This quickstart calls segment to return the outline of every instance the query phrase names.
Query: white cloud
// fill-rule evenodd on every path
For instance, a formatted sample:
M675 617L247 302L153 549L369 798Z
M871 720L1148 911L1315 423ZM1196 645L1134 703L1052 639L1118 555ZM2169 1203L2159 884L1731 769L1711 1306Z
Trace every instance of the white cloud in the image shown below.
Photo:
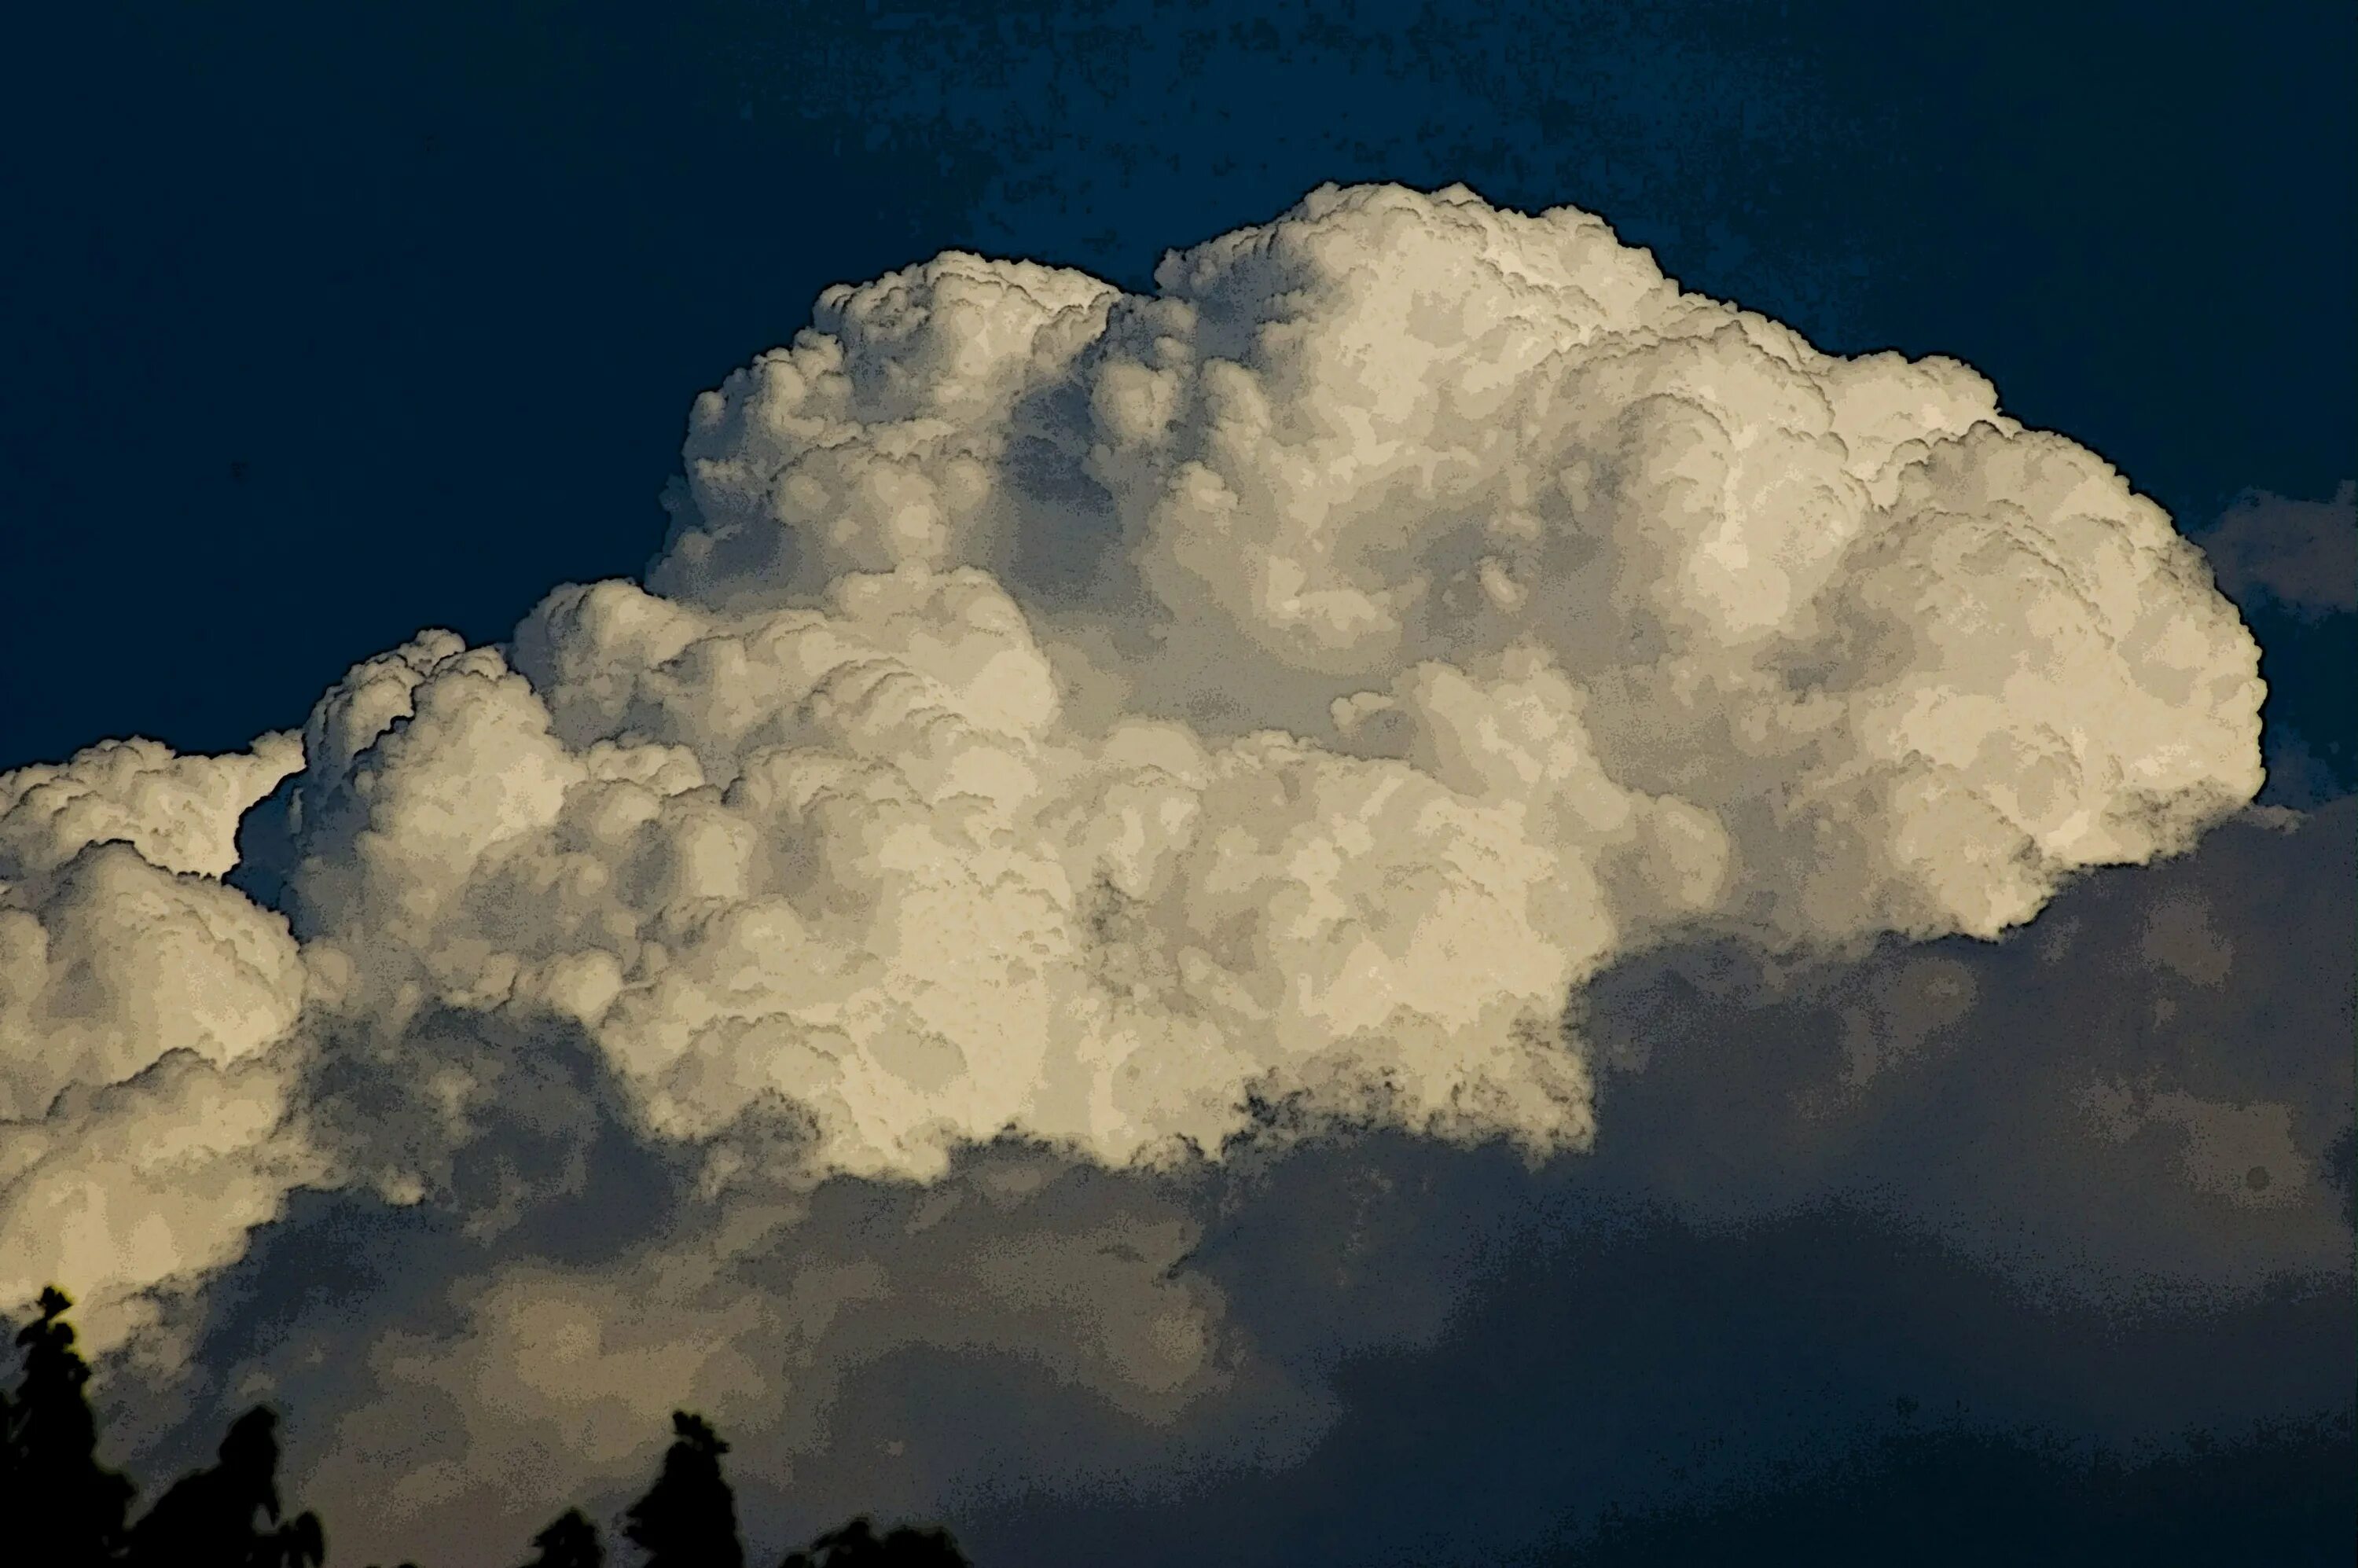
M0 775L0 879L18 880L58 869L86 846L117 840L130 844L149 863L171 871L221 878L238 861L234 837L241 816L304 762L304 751L293 733L275 732L260 738L250 752L221 756L179 756L150 739L99 742L60 765L37 764Z
M678 1234L797 1233L793 1215L829 1181L935 1183L1003 1134L1086 1167L1187 1169L1217 1156L1274 1104L1538 1157L1587 1147L1596 1126L1589 1065L1559 1028L1568 1000L1603 966L1694 934L1731 936L1772 951L1852 950L1885 934L1992 936L2030 917L2075 871L2184 849L2259 786L2257 651L2196 554L2120 474L2061 437L2021 428L1960 363L1821 355L1785 327L1680 290L1599 219L1496 211L1464 189L1314 191L1286 217L1165 258L1152 299L1048 267L955 254L822 297L811 330L698 400L673 530L646 582L566 586L503 648L433 632L359 665L251 758L175 758L151 742L0 778L0 1236L49 1237L0 1290L26 1299L54 1269L109 1302L205 1275L297 1184L373 1193L386 1204L477 1204L468 1233L488 1237L548 1195L463 1173L523 1134L492 1108L533 1052L579 1044L636 1135L696 1173L703 1206ZM882 1353L879 1346L951 1342L1063 1357L1116 1408L1154 1411L1201 1386L1219 1314L1166 1275L1185 1245L1182 1230L1098 1216L996 1246L986 1226L957 1255L972 1266L843 1319L867 1349L818 1352L809 1381L773 1390L748 1357L784 1331L763 1300L802 1300L792 1278L749 1262L736 1285L698 1290L677 1257L617 1239L629 1262L571 1273L522 1258L440 1263L462 1320L448 1360L388 1342L366 1353L387 1431L455 1402L464 1444L525 1464L524 1429L481 1401L536 1411L618 1465L684 1386L721 1405L773 1395L814 1422L827 1357ZM445 1501L510 1462L462 1447L387 1486L386 1508ZM255 813L247 851L284 878L283 917L220 881L242 813L282 784L283 812ZM1910 1050L1962 1000L1886 999ZM641 1299L698 1325L673 1349L649 1348ZM571 1391L540 1386L535 1347L579 1362ZM50 1235L70 1208L112 1262Z
M1723 903L1789 942L1896 929L1989 933L2028 917L2071 867L2166 853L2256 789L2256 652L2168 519L2092 453L1999 415L1988 383L1952 361L1824 357L1777 323L1683 293L1585 213L1502 214L1466 192L1319 190L1284 219L1166 258L1152 299L1029 284L1018 330L986 335L967 306L978 261L946 262L939 335L962 337L956 407L925 404L916 422L987 470L968 527L901 543L884 512L836 513L823 538L778 479L806 454L836 464L867 438L801 415L839 359L876 352L879 333L813 333L702 405L676 538L652 580L715 603L777 591L773 563L974 565L1023 579L1066 557L1097 562L1093 591L1031 605L1085 729L1140 709L1237 733L1265 725L1335 744L1334 702L1389 687L1428 659L1458 665L1518 645L1545 652L1565 675L1605 773L1621 787L1682 801L1733 830L1738 871ZM921 269L836 297L834 320L922 313L931 275Z
M177 758L154 741L102 742L61 766L35 766L0 776L0 1301L24 1303L48 1282L71 1281L86 1343L110 1349L155 1316L139 1293L166 1284L189 1285L240 1255L248 1228L276 1215L285 1189L313 1173L300 1144L280 1130L290 1065L277 1047L294 1030L304 993L303 964L284 919L216 880L234 863L233 836L240 816L302 761L292 736L276 733L244 755Z

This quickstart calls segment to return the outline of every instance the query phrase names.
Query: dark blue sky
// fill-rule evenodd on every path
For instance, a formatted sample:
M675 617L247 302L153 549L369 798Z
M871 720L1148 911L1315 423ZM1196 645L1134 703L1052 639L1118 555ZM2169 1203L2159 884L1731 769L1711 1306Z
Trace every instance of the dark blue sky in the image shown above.
M816 291L957 246L1050 259L1141 287L1161 250L1272 216L1320 180L1466 181L1498 203L1596 210L1686 285L1790 321L1824 348L1952 353L1993 377L2010 412L2092 445L2195 531L2245 487L2321 500L2353 471L2353 21L2346 5L1712 5L1524 7L950 5L911 10L706 0L664 7L515 2L470 5L96 5L17 23L6 90L0 407L0 767L59 757L106 734L147 733L182 749L225 749L300 718L347 665L430 623L495 640L553 583L634 571L661 540L660 492L693 394L805 324ZM2351 778L2345 706L2320 686L2352 648L2344 616L2324 628L2261 625L2277 701Z

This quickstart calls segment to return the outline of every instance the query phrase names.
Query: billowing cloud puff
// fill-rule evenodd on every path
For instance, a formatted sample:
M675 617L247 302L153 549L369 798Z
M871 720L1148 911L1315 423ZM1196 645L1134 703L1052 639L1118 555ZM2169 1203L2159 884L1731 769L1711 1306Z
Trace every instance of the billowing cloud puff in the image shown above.
M1953 361L1831 357L1761 317L1685 293L1588 214L1498 212L1464 189L1321 189L1282 219L1165 257L1151 298L1053 268L954 254L821 299L813 329L697 402L670 539L645 579L557 589L497 648L433 631L352 669L290 736L239 758L178 758L143 741L0 780L0 1293L24 1299L53 1272L109 1301L203 1276L305 1184L406 1206L479 1203L461 1232L486 1235L550 1194L476 1157L514 1130L488 1108L562 1052L584 1051L636 1137L680 1162L724 1256L784 1227L829 1183L929 1184L994 1140L1148 1174L1194 1167L1249 1138L1335 1116L1465 1144L1502 1138L1531 1160L1588 1145L1597 1115L1566 1003L1606 965L1686 935L1822 954L1887 935L1991 937L2033 915L2078 869L2175 854L2259 787L2257 652L2195 551L2101 459L1997 413L1990 384ZM957 1280L914 1292L849 1257L783 1321L684 1279L660 1247L600 1275L507 1259L452 1286L471 1361L437 1368L388 1340L366 1362L379 1388L433 1400L554 1346L574 1382L507 1390L607 1463L675 1387L781 1393L740 1362L806 1317L822 1339L846 1301L913 1301L875 1346L982 1336L1033 1348L1073 1300L1124 1303L1073 1376L1149 1409L1202 1382L1217 1312L1167 1281L1189 1233L1098 1216L1010 1250L970 1238ZM625 1301L659 1276L699 1350L656 1360ZM420 1510L474 1483L455 1455L404 1482ZM1929 1029L1965 1001L1929 986L1888 1002ZM481 1411L460 1422L484 1453L525 1454L526 1439ZM2237 1150L2274 1134L2255 1120L2212 1140ZM2146 1119L2209 1112L2138 1100Z
M168 871L219 878L237 864L236 828L244 812L304 763L304 749L292 732L263 735L247 752L219 756L178 756L154 741L103 741L61 765L36 764L0 776L0 880L16 881L55 870L90 844L127 842L146 862Z
M281 1137L287 1067L271 1056L297 1022L304 992L304 967L284 918L216 880L233 866L238 818L302 762L293 736L265 736L250 754L177 758L154 742L102 743L60 767L36 766L0 777L0 1298L24 1302L54 1279L77 1282L86 1338L105 1348L149 1315L129 1298L168 1281L190 1281L238 1256L249 1227L276 1216L285 1190L311 1169L299 1146Z
M950 1146L1012 1130L1109 1162L1219 1142L1245 1127L1249 1085L1357 1108L1373 1097L1412 1125L1562 1146L1585 1132L1585 1078L1553 1031L1566 988L1614 939L1594 864L1659 817L1687 853L1710 826L1628 806L1562 725L1518 709L1553 696L1542 661L1507 659L1485 685L1452 669L1423 671L1404 701L1435 719L1433 764L1340 754L1274 731L1211 743L1178 723L1141 719L1092 737L1059 726L1056 683L1019 609L989 577L969 568L848 576L819 608L734 615L661 600L621 582L558 593L519 630L514 660L431 637L359 670L324 701L308 731L322 757L293 790L290 902L325 1007L395 1026L424 1004L547 1010L590 1029L666 1133L708 1138L766 1098L792 1101L814 1120L816 1172L936 1173ZM1594 849L1554 843L1555 816L1583 802L1611 820ZM1491 787L1523 774L1568 796L1534 810Z
M1284 219L1165 257L1155 298L1120 297L1075 278L954 255L828 298L818 327L698 403L674 539L650 577L657 589L715 606L773 601L854 568L984 567L1031 592L1046 647L1086 728L1142 710L1236 733L1267 724L1339 750L1438 742L1434 715L1410 707L1355 748L1347 719L1398 708L1393 686L1435 662L1466 671L1510 649L1551 664L1570 703L1531 695L1616 787L1665 803L1685 835L1725 836L1733 853L1711 907L1788 943L1897 930L1988 934L2028 917L2071 868L2167 853L2257 788L2256 650L2169 519L2091 452L1999 415L1990 384L1953 361L1827 357L1768 319L1684 293L1588 214L1496 212L1467 191L1318 190ZM850 506L830 475L854 460L887 464L912 501ZM913 393L921 366L943 366L939 397Z

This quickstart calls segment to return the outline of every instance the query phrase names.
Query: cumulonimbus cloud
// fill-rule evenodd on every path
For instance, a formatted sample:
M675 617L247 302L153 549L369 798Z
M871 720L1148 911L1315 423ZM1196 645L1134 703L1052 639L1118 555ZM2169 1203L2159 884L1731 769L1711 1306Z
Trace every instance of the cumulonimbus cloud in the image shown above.
M1010 1135L1101 1166L1159 1168L1217 1156L1271 1101L1544 1155L1584 1147L1595 1124L1588 1064L1561 1026L1568 996L1607 962L1688 931L1785 951L2002 930L2029 918L2076 870L2178 853L2259 788L2257 650L2194 548L2093 452L2000 414L1991 384L1953 360L1828 356L1764 317L1685 292L1588 213L1498 211L1464 189L1325 188L1280 219L1166 256L1146 297L1068 271L955 254L821 298L811 329L697 401L671 536L644 579L559 588L499 647L433 632L352 668L292 735L220 759L132 742L0 780L0 1298L71 1275L100 1346L131 1335L154 1293L202 1282L297 1186L360 1186L416 1203L438 1179L316 1125L322 1042L399 1044L421 1018L557 1022L592 1044L648 1135L707 1156L712 1185L937 1178L958 1150ZM748 1173L749 1125L795 1129Z

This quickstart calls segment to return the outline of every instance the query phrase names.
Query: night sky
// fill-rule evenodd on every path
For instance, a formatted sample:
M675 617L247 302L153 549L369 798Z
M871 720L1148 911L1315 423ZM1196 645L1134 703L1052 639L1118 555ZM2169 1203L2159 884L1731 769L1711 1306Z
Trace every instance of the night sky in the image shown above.
M185 754L236 752L304 720L351 667L435 627L502 646L553 587L638 576L682 533L682 440L697 395L810 326L818 295L957 250L1071 269L1151 296L1163 254L1277 219L1320 185L1466 186L1493 209L1592 212L1684 289L1782 322L1827 355L1945 355L1989 379L2003 414L2095 452L2201 548L2260 650L2266 785L2179 853L2060 876L2037 915L1986 941L1965 923L1870 922L1815 948L1698 926L1611 949L1563 1005L1594 1078L1594 1141L1540 1160L1367 1117L1294 1139L1281 1107L1231 1158L1171 1184L1007 1140L959 1148L937 1184L838 1173L773 1240L810 1268L742 1262L743 1209L699 1207L699 1170L591 1039L453 1004L379 1046L308 1010L287 1118L327 1130L224 1244L126 1285L136 1325L100 1364L116 1454L158 1477L203 1455L224 1413L265 1396L285 1409L292 1488L327 1519L331 1563L521 1561L546 1493L610 1518L660 1454L665 1425L551 1424L546 1457L477 1408L537 1409L488 1370L572 1342L508 1301L557 1278L587 1322L690 1255L737 1258L682 1313L677 1356L656 1324L598 1341L660 1411L778 1351L774 1322L834 1289L770 1407L708 1396L762 1562L855 1509L948 1522L978 1563L1866 1561L2347 1562L2352 1546L2352 1025L2358 771L2358 15L2329 4L1439 5L568 4L66 6L13 23L0 118L0 774L137 735ZM49 961L0 941L0 1060L59 1053L65 914L0 814L0 909L48 922ZM33 1176L49 1091L128 1082L162 1047L0 1100L0 1227L66 1224ZM448 1516L488 1519L488 1544L363 1501L427 1463L525 1498L520 1522L449 1480ZM472 1085L464 1124L383 1151L352 1128L403 1121L386 1084L443 1071ZM315 941L373 892L292 897L249 831L227 882ZM961 1292L1013 1256L1073 1282L972 1310ZM188 1179L189 1204L254 1202L219 1173ZM155 1008L214 1006L160 979Z

